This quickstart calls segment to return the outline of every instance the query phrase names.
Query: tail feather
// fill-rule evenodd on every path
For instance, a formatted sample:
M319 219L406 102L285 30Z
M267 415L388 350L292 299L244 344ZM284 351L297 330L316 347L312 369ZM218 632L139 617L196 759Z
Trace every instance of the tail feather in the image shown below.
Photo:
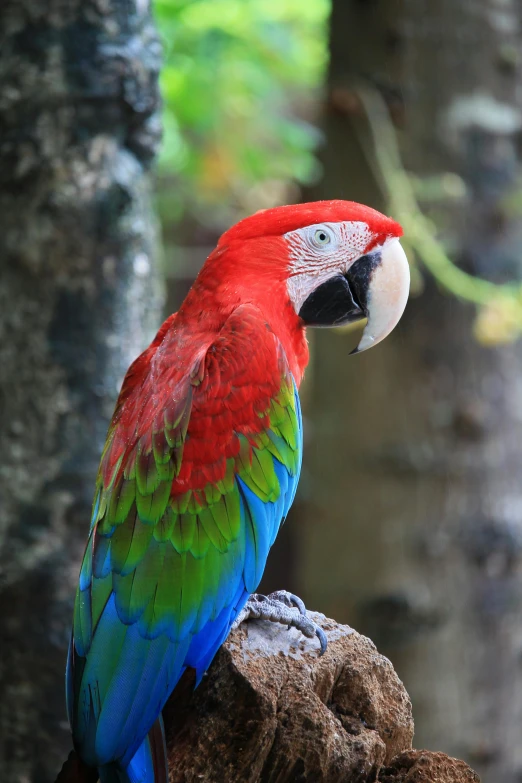
M168 783L168 769L163 721L161 713L149 733L125 769L113 764L102 767L99 771L100 777L100 783Z
M168 765L165 736L163 719L161 711L158 718L149 732L148 737L154 772L154 779L155 783L168 783Z

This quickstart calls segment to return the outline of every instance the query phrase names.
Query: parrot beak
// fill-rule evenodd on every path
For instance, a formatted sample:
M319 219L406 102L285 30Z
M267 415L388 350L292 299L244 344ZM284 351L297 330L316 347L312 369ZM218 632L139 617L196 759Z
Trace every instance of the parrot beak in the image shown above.
M351 288L355 293L357 300L368 320L359 343L352 353L360 353L382 341L396 326L402 315L408 299L410 279L409 265L404 251L398 239L394 237L386 241L382 247L357 260L349 270L346 276Z

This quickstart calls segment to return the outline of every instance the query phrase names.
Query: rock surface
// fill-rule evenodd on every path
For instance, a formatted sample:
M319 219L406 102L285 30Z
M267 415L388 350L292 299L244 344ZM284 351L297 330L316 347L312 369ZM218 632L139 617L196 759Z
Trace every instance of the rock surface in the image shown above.
M312 614L313 619L326 631L329 643L325 656L319 657L319 641L306 639L293 629L262 621L248 622L229 637L198 689L193 692L183 683L170 700L165 712L171 783L209 781L281 783L285 781L323 781L359 783L376 780L379 770L401 751L411 748L413 724L409 697L389 661L378 653L372 642L346 626L341 626L319 614Z
M420 750L411 750L403 753L394 759L391 765L381 770L378 779L379 783L480 783L480 777L466 764L460 760L452 758L443 753Z
M308 640L295 630L263 621L249 621L232 633L217 655L199 687L194 691L194 673L187 673L168 702L164 713L170 772L169 783L361 783L480 783L479 778L465 763L439 753L412 750L413 724L410 698L388 659L379 654L372 642L346 626L339 625L319 614L309 613L328 636L328 649L321 658L318 639ZM96 774L84 768L72 752L56 783L96 783Z

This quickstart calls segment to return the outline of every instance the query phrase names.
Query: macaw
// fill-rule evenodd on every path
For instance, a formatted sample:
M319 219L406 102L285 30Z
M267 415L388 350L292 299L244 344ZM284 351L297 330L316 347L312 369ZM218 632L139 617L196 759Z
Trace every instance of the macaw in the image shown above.
M375 345L393 329L405 308L409 287L409 267L399 240L403 230L395 221L368 207L351 202L334 200L268 209L243 220L225 232L206 261L180 309L166 320L149 347L135 360L126 374L108 433L97 478L89 537L80 571L66 673L68 713L76 751L85 764L97 768L101 783L167 783L168 773L161 710L183 673L192 668L198 683L235 622L251 615L290 623L326 646L325 634L307 618L301 600L284 591L266 598L255 595L270 549L294 499L302 460L302 423L298 391L308 359L306 326L333 326L368 318L357 352Z

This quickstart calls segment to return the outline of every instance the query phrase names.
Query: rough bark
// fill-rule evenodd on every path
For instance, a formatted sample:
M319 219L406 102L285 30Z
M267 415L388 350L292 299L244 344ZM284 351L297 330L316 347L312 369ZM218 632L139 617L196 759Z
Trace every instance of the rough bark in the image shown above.
M0 9L0 225L0 455L0 649L0 767L2 780L42 783L53 779L70 745L64 702L64 668L78 566L88 527L93 483L109 417L124 370L151 336L161 312L161 290L156 262L157 244L147 172L159 138L157 75L161 56L147 1L113 0L3 0Z
M299 529L300 595L371 636L392 660L412 697L418 743L464 757L478 767L485 783L516 783L522 772L519 731L522 694L519 619L522 602L521 536L522 494L522 432L520 398L522 355L520 345L493 350L479 347L472 337L473 309L427 286L423 295L410 303L400 329L376 350L349 360L347 339L320 332L314 338L313 384L308 413L314 425L304 454L310 504ZM324 179L309 197L345 197L385 206L360 142L369 134L352 86L368 82L382 92L397 123L406 166L421 176L453 171L466 183L465 199L439 204L434 217L456 260L468 269L500 279L519 275L522 240L518 211L508 211L506 197L516 195L522 171L519 139L521 116L519 95L521 6L515 3L399 0L333 1L328 103L325 121Z

